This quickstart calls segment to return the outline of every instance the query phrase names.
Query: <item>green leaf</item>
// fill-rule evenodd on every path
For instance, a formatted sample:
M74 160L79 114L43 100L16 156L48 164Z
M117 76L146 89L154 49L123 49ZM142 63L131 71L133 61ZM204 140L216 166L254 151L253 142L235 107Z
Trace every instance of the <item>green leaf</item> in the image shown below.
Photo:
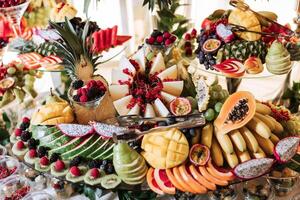
M157 11L158 15L163 17L174 18L176 17L171 11L164 8L163 10Z

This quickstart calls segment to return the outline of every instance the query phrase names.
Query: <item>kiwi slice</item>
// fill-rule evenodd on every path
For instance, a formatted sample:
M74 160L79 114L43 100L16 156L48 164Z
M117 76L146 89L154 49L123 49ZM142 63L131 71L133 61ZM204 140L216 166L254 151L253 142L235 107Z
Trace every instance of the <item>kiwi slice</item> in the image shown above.
M102 187L106 189L113 189L118 186L121 182L121 179L115 174L109 174L111 175L107 175L103 177L102 176L101 185Z

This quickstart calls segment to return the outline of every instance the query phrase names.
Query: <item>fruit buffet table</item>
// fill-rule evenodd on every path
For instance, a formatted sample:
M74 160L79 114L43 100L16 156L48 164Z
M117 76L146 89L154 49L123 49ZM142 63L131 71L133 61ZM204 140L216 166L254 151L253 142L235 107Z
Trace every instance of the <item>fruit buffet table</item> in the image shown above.
M149 12L158 13L157 26L136 47L133 53L124 56L124 49L133 36L123 34L119 26L101 27L95 22L80 18L75 7L69 2L19 0L0 3L0 45L1 49L0 84L0 200L39 199L180 199L218 199L222 200L251 199L257 200L286 199L300 199L299 181L300 165L300 119L299 115L300 95L300 41L299 37L290 27L279 24L275 12L253 10L242 0L229 0L230 9L217 9L204 19L200 29L187 29L188 19L175 13L180 1L162 1L144 0L143 5L148 7ZM112 49L118 54L109 58ZM38 20L42 16L46 16L44 20Z

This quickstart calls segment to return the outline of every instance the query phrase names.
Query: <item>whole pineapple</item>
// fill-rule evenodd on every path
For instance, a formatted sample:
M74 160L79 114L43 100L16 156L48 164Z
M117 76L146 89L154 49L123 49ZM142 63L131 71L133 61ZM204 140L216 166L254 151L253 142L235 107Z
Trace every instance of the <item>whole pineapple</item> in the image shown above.
M265 43L261 40L253 41L238 40L228 43L226 43L218 52L218 61L222 61L228 59L234 58L239 60L241 61L245 61L248 57L253 56L260 58L263 63L265 63L265 59L267 52L267 47Z

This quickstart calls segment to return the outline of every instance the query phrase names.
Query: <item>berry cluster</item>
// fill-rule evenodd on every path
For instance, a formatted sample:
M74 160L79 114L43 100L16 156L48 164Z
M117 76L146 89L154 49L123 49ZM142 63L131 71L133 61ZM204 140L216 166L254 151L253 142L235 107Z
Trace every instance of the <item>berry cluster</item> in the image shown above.
M111 160L92 160L88 162L88 165L90 169L97 168L101 168L99 169L103 171L107 174L111 174L115 172L113 171L115 171Z
M8 168L4 166L0 166L0 180L5 178L9 176L14 173L17 168L16 166L12 168Z
M3 8L15 6L19 5L25 2L25 0L0 0L0 8Z
M76 90L76 94L74 95L73 96L73 100L77 102L82 102L82 103L90 101L101 98L105 93L107 89L106 88L102 81L98 80L99 81L91 80L84 86L84 84L82 80L76 80L72 85L72 87Z
M31 139L31 132L28 131L28 129L30 125L30 119L26 117L25 116L22 120L22 122L19 126L19 127L15 129L14 134L15 132L15 137L20 137L23 142L26 142ZM31 147L33 146L33 142L31 142Z
M197 34L197 33L196 29L194 29L190 32L192 33L186 33L184 39L184 46L183 44L184 51L186 56L192 56L193 52L192 41L193 40L196 38Z
M43 146L39 146L39 147L37 151L38 157L41 158L45 156L47 156L49 148Z
M176 41L176 36L172 34L167 31L162 32L158 30L154 30L151 34L151 36L150 37L146 39L146 43L150 45L163 45L168 46L172 44Z

